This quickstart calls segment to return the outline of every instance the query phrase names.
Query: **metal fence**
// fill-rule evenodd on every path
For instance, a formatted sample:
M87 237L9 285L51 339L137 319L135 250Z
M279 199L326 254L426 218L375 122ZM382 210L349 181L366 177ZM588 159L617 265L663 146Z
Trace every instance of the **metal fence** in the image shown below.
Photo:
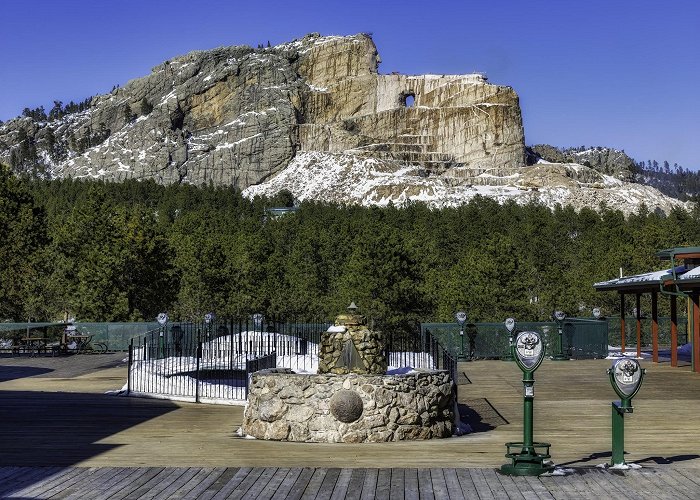
M457 383L457 360L455 355L442 345L438 339L428 331L421 330L416 331L414 335L387 335L386 355L389 367L403 367L422 368L448 371L454 383Z
M421 332L430 332L454 356L460 359L499 359L509 355L509 335L503 323L477 323L465 324L462 330L457 323L422 323ZM605 358L608 353L608 326L606 321L567 318L562 325L562 333L563 353L574 359L584 359ZM515 331L537 331L545 341L547 351L550 355L559 352L559 330L556 322L517 322Z
M671 347L671 322L670 317L658 317L658 341L660 346ZM620 317L611 317L606 319L609 325L609 336L611 345L620 345L621 341ZM625 342L626 346L636 346L636 318L628 316L625 319ZM641 319L641 340L642 347L650 346L652 342L652 318L645 317ZM688 342L688 323L686 317L678 317L677 322L677 331L678 335L677 346L682 346Z
M306 322L270 320L261 317L205 323L184 322L168 324L150 331L138 339L132 339L129 349L129 361L127 393L142 393L199 402L227 402L247 399L250 374L263 368L284 367L303 373L317 373L320 336L332 324L328 321ZM398 368L408 367L447 370L456 382L457 366L455 357L429 332L420 332L417 328L415 334L388 335L386 349L389 367Z
M196 402L216 402L246 399L250 373L264 368L287 367L299 372L315 372L321 333L327 330L331 323L323 321L299 323L261 318L208 322L185 322L168 324L150 331L138 339L133 339L129 348L129 377L126 392L131 392L166 395Z

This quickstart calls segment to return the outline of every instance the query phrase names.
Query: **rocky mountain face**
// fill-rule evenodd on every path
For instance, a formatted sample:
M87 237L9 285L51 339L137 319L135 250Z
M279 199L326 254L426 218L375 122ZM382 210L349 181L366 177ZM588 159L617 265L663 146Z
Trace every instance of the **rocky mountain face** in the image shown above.
M536 146L533 153L540 164L527 166L519 96L509 87L490 84L484 75L379 75L379 57L371 37L362 34L348 37L311 35L289 43L260 49L243 46L193 52L160 64L148 75L92 99L87 109L52 120L21 117L0 125L0 161L11 164L14 169L51 177L84 177L114 181L153 178L162 183L210 183L237 186L250 196L288 189L299 199L314 198L350 203L381 204L422 200L435 207L461 204L477 194L507 199L597 207L603 202L632 212L642 199L651 208L667 211L681 203L626 181L624 159L609 151L567 153Z
M427 169L444 170L457 163L516 168L523 162L523 133L517 95L510 88L491 85L480 75L452 76L427 76L379 75L377 49L369 36L325 37L310 35L300 40L270 48L229 47L191 53L156 66L150 75L132 81L106 95L93 97L88 110L53 121L38 122L26 117L12 120L0 128L0 160L21 167L33 162L50 177L90 177L117 181L129 178L155 178L161 182L211 182L238 186L242 189L258 183L287 166L299 151L351 152L363 157L378 157L423 163ZM12 150L29 140L36 153L33 158L12 158Z
M605 147L581 148L558 148L544 144L539 144L528 148L529 163L536 163L541 160L551 163L574 163L584 165L604 174L626 181L631 181L634 177L636 169L635 161L623 151Z

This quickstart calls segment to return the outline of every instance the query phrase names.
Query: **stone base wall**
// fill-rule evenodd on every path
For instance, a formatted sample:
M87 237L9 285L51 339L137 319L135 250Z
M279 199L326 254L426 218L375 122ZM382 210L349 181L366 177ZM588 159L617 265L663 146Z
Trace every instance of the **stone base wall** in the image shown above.
M295 374L286 369L261 370L253 374L248 401L244 414L243 433L259 439L305 442L349 443L412 440L449 437L453 434L454 411L453 385L448 373L443 371L430 371L399 375L375 375Z

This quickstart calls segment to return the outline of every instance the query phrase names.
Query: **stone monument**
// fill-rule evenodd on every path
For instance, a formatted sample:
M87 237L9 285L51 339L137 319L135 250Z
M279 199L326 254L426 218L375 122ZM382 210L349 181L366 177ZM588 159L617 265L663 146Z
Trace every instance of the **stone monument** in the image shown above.
M319 365L317 374L297 374L286 368L262 370L253 374L242 429L245 434L259 439L312 442L379 442L450 437L454 429L454 384L448 372L440 370L416 370L401 374L387 374L387 363L384 334L367 326L365 318L357 312L357 308L353 302L347 312L336 317L334 324L322 336L319 348Z

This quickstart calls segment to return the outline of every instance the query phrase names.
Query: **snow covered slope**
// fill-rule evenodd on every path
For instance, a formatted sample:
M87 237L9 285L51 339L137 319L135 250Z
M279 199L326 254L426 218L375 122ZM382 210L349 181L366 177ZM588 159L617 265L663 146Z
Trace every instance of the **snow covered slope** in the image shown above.
M285 188L300 200L316 200L351 204L384 206L390 203L400 206L410 202L424 202L434 208L457 206L478 195L493 198L502 203L510 199L522 205L534 201L552 208L557 204L571 205L578 210L584 207L598 210L602 204L628 213L636 212L643 203L651 210L669 211L675 207L688 208L683 202L663 195L656 189L643 185L625 182L581 165L545 163L513 169L486 169L478 170L456 166L440 174L428 172L419 164L345 154L309 151L299 153L286 168L265 182L245 189L244 195L251 197L258 195L272 195Z

